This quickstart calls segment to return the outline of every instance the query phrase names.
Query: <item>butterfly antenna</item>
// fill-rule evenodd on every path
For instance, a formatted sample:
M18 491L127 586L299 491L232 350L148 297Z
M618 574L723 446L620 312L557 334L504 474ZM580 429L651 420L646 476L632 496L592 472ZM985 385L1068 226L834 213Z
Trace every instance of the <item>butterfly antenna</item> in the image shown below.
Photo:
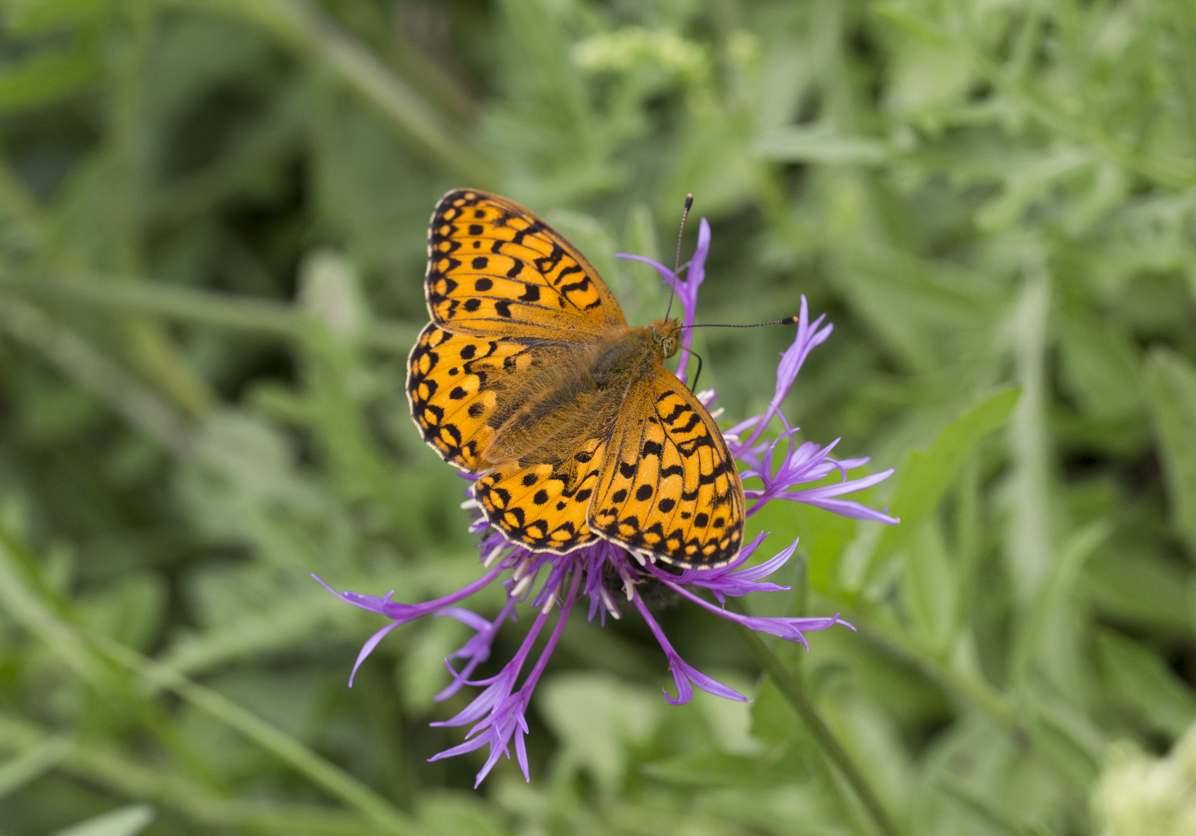
M747 328L777 325L797 324L799 321L799 316L790 316L779 320L769 322L750 324L705 324L683 325L682 328L715 327L742 328Z
M693 203L693 193L687 193L684 206L683 215L681 221L676 251L674 268L669 301L666 311L665 320L667 320L671 311L671 307L675 294L679 271L679 263L684 229L687 217Z

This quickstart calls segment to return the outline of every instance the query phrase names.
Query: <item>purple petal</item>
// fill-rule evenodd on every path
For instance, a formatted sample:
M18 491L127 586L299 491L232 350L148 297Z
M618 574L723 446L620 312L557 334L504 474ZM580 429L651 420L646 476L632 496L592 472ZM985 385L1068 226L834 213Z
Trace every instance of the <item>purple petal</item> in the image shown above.
M449 608L436 612L434 616L446 616L453 617L478 631L458 650L452 653L444 661L452 673L453 681L434 697L435 701L442 701L452 696L464 685L484 685L490 682L470 682L469 677L478 666L489 659L493 643L499 628L509 617L513 617L515 602L509 598L493 623L467 610L456 608ZM467 663L458 674L450 664L451 659L468 659Z
M615 257L620 259L631 260L647 264L652 267L659 273L666 284L671 286L673 277L673 269L648 257L632 254L620 253L616 253Z
M433 613L434 617L450 617L472 628L476 631L481 632L491 627L491 622L479 615L463 608L449 607Z
M776 635L786 640L801 643L808 651L809 647L804 635L805 632L824 630L837 623L843 624L854 630L855 628L839 619L838 615L828 618L758 617L746 616L714 606L688 590L671 581L663 581L666 585L686 598L723 618L745 626L755 631Z
M342 600L362 609L381 614L401 622L405 622L450 606L470 596L488 585L504 571L504 567L497 564L476 581L453 593L436 600L414 605L401 604L390 600L394 589L383 598L347 591L339 593L314 574L310 575L327 590Z
M726 698L747 702L747 698L732 689L701 673L684 662L668 641L659 625L651 615L638 593L633 591L633 601L664 651L677 688L678 694L676 698L671 697L662 689L665 700L674 706L686 703L692 699L693 693L691 683L708 692Z
M686 680L686 689L692 696L692 690L687 686L690 682L707 692L720 697L736 701L747 702L748 698L735 690L702 673L686 663L678 656L674 654L670 659L670 664L673 669L674 677L677 684L680 696L682 677ZM675 705L689 701L689 695L684 699L673 700L665 693L665 700Z
M796 492L780 494L775 498L803 502L846 517L892 525L899 524L900 519L883 512L872 509L858 502L847 500L813 497L806 495L813 492Z
M376 632L365 642L358 655L351 671L348 684L351 689L355 676L359 668L377 645L389 632L403 623L399 621L394 621Z
M712 237L711 228L706 218L702 217L699 223L698 239L695 251L691 261L691 267L687 277L687 283L692 285L695 299L698 290L705 277L705 262L709 253Z
M793 343L782 355L781 363L778 365L774 395L767 410L755 426L751 436L743 446L748 446L757 439L774 416L778 414L780 404L787 396L808 354L817 346L825 342L833 330L832 323L820 328L826 315L819 316L813 323L809 323L808 302L803 293L801 300L797 333Z

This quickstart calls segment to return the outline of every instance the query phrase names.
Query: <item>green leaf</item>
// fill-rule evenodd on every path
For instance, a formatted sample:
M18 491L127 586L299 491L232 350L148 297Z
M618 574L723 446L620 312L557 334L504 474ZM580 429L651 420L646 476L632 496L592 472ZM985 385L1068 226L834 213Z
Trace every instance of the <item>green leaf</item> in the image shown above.
M1173 528L1186 540L1190 556L1196 561L1196 367L1188 360L1166 349L1153 350L1147 361L1146 376L1149 404L1153 414L1163 465L1167 480L1169 506Z
M1020 389L1005 387L978 400L940 431L928 450L911 450L897 474L898 480L889 512L901 520L899 525L886 527L872 554L868 576L878 568L881 560L916 535L922 522L930 516L954 481L967 456L983 438L1004 424L1009 417L1020 396Z
M1190 572L1185 572L1183 563L1170 559L1149 548L1122 548L1119 543L1117 550L1108 549L1096 555L1086 564L1081 580L1081 588L1100 610L1122 622L1126 622L1184 638L1193 627L1189 600Z
M481 798L473 793L442 790L432 790L422 792L417 807L417 814L424 836L459 836L466 833L472 836L502 836L511 832L499 818L497 812Z
M1059 327L1062 379L1083 410L1099 420L1115 421L1139 414L1142 407L1140 366L1135 348L1129 336L1115 325L1092 316L1071 315L1060 318Z
M1099 772L1099 758L1106 741L1089 718L1064 704L1053 702L1044 696L1035 701L1036 715L1034 719L1036 728L1035 740L1042 746L1044 759L1075 789L1088 788Z
M752 733L757 739L770 743L789 743L796 739L806 739L801 733L801 723L794 710L771 679L766 679L761 685L751 705Z
M758 787L780 786L791 782L793 769L800 765L796 758L786 758L784 763L778 764L777 754L767 758L752 757L721 752L688 753L642 765L641 771L648 776L674 785L702 787Z
M50 738L22 751L15 757L0 764L0 799L53 769L68 755L72 747L71 741L62 738Z
M1107 630L1098 635L1096 646L1099 662L1111 688L1121 701L1139 713L1152 728L1176 738L1182 735L1196 719L1196 696L1191 687L1178 677L1164 661L1146 647L1118 633Z
M20 36L34 36L100 22L108 13L113 4L111 0L9 0L4 5L4 24L9 33Z
M948 554L940 526L933 520L926 520L905 554L904 567L904 602L917 629L925 638L929 647L940 652L946 649L953 633L957 591L957 572Z
M663 701L647 689L628 685L608 675L595 673L579 674L555 676L540 685L535 694L537 708L560 742L564 761L586 768L603 787L613 790L622 778L629 763L629 745L647 740L659 722Z
M147 573L126 575L121 581L85 598L79 602L79 612L89 627L121 643L144 651L157 636L167 604L168 591L162 579Z
M143 804L133 804L91 818L55 832L52 836L135 836L153 821L155 814L153 807Z
M63 54L46 52L37 54L20 63L0 66L0 112L11 112L46 105L73 95L79 91L99 74L101 67L98 60L91 55L67 53Z
M793 163L798 162L832 164L877 164L887 160L896 151L884 141L858 136L845 136L837 133L830 124L821 125L783 128L765 134L753 143L752 149L756 155L764 159Z

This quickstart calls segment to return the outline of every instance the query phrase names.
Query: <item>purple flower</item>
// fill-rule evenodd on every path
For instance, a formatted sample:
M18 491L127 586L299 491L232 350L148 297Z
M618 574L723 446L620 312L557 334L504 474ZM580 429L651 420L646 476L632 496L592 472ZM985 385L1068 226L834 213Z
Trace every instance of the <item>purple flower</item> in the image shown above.
M652 580L710 612L751 629L808 646L805 634L840 624L855 629L839 618L748 617L725 609L726 597L788 589L765 580L788 561L798 545L796 540L774 556L752 567L747 566L767 535L759 533L730 564L719 568L671 571L651 563L642 565L621 547L605 541L562 555L532 552L509 542L479 516L470 523L470 531L482 535L480 546L484 575L454 594L424 604L406 605L391 601L393 591L382 598L350 592L338 593L316 579L345 602L392 619L365 643L353 667L353 675L387 632L424 614L453 618L475 630L468 642L445 660L454 681L436 697L443 701L466 685L484 689L453 719L432 724L439 726L470 726L464 742L432 757L431 761L489 747L487 760L476 778L479 785L503 754L509 759L512 738L519 766L530 781L524 737L528 730L525 715L531 697L576 602L588 598L588 619L621 618L620 597L630 603L647 623L664 652L677 689L677 697L663 696L673 705L690 701L694 687L728 699L743 701L746 697L689 666L675 651L649 609L639 587ZM811 324L803 295L796 338L779 363L774 394L765 412L737 424L723 434L746 482L759 481L760 487L745 488L749 517L773 500L802 502L849 517L894 525L896 518L844 497L879 483L892 474L892 469L851 480L847 472L867 464L868 458L837 460L830 456L838 441L822 446L812 442L795 443L796 428L791 428L779 410L808 354L830 336L833 327L820 316ZM469 677L490 655L496 633L522 603L539 612L517 654L493 677L472 682ZM692 325L711 240L710 225L702 218L694 257L683 269L686 279L677 282L676 294L684 312L684 325ZM492 622L456 604L501 577L508 600ZM520 677L555 608L559 612L542 650L520 686ZM685 380L692 330L685 328L677 375ZM643 256L619 255L649 264L671 285L674 275L668 267ZM784 429L773 439L763 437L772 420L779 419ZM697 395L708 409L717 397L711 389ZM831 484L803 487L836 475L840 478ZM709 590L717 604L698 594ZM473 500L462 505L477 511Z

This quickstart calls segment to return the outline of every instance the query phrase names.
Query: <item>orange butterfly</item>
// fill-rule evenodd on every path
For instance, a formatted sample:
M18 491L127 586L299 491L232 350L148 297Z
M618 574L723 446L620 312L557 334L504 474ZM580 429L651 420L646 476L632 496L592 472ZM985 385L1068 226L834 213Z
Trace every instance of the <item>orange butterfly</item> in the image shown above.
M630 328L610 290L584 256L541 218L507 199L475 190L454 190L441 199L431 217L425 290L430 317L408 359L407 389L412 415L424 438L448 463L478 477L472 491L487 520L513 542L532 550L563 554L605 538L646 559L688 568L719 567L735 559L742 545L745 501L737 468L712 417L681 381L661 364L678 351L682 325L674 319L659 320L641 328Z

